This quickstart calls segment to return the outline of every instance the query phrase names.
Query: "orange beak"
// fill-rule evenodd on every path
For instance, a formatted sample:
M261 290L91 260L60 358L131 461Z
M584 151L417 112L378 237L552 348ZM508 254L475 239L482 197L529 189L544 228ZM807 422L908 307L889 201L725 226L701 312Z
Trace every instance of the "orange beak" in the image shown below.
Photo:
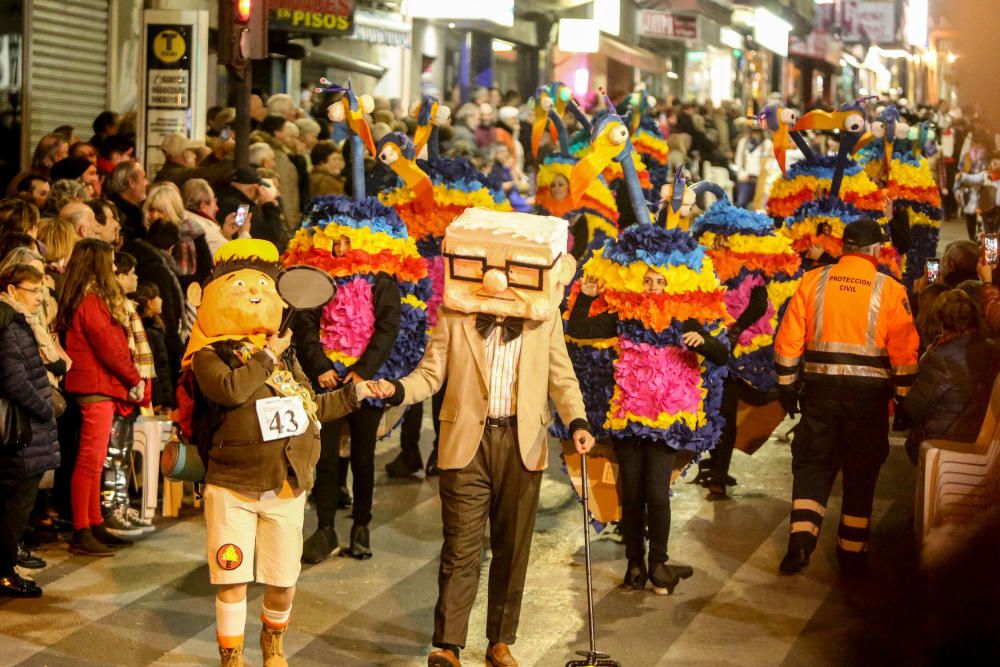
M415 153L419 155L428 142L431 135L432 126L429 122L427 125L421 125L416 127L413 140Z
M348 109L347 121L350 127L357 135L361 137L366 147L372 156L376 156L377 152L373 138L368 124L364 119L361 111L353 111Z
M844 112L827 112L819 110L814 110L803 115L798 121L792 129L793 131L810 130L842 130L848 114Z
M791 145L791 141L787 124L781 123L777 131L773 133L772 139L775 158L782 172L783 176L787 176L786 167L786 157L787 151Z
M858 141L852 151L852 154L855 154L874 140L874 137L871 133L866 131Z

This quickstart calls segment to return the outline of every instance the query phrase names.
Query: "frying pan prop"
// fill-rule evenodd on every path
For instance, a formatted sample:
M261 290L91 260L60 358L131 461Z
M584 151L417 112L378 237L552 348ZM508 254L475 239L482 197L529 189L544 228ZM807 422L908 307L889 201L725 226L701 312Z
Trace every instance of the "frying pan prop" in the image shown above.
M279 273L275 282L278 293L288 306L288 310L284 317L278 335L284 335L288 328L291 317L296 311L313 309L323 306L332 299L336 291L336 287L332 278L324 271L314 267L305 265L299 265L282 269Z

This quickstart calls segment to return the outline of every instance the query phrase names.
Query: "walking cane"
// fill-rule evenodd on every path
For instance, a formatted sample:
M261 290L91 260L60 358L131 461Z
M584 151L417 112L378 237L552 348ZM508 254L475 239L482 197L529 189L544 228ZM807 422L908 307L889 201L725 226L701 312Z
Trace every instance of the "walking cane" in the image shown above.
M582 479L581 490L584 520L584 541L587 590L589 639L589 651L576 651L584 659L575 659L566 663L566 667L621 667L620 663L613 659L607 654L597 650L596 645L595 631L590 534L589 487L587 472L587 454L581 454L581 473Z

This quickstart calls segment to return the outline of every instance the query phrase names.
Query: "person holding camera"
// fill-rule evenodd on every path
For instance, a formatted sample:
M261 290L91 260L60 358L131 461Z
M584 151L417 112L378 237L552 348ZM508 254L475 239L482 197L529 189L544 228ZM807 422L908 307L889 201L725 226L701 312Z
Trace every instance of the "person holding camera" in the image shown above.
M238 229L252 222L251 234L253 238L272 242L281 254L285 251L291 236L287 226L283 223L277 188L270 180L263 179L253 167L240 167L229 174L228 185L218 193L218 217L226 221L231 214L235 214L234 223ZM246 207L244 215L240 213L241 207ZM238 230L235 237L243 236Z

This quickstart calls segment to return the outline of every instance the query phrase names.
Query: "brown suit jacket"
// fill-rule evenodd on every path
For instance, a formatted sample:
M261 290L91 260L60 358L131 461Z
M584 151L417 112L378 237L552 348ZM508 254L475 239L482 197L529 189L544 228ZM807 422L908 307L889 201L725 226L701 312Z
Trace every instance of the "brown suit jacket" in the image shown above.
M442 308L435 329L424 356L418 367L400 382L404 390L403 405L419 403L436 393L447 380L447 388L440 414L441 425L437 465L443 469L461 469L468 465L477 452L484 431L488 408L488 376L485 342L475 328L476 317ZM522 460L527 469L537 471L545 469L547 462L547 426L551 419L548 401L551 397L562 420L568 424L575 419L586 419L582 395L566 349L560 318L555 317L547 321L525 321L518 368L517 407L517 437Z
M310 490L314 482L314 470L320 454L320 432L312 423L302 435L264 442L256 412L256 401L279 395L266 383L274 368L274 363L266 352L260 351L241 367L232 369L211 346L197 351L192 359L192 370L204 396L224 410L222 422L214 432L207 464L206 482L236 491L261 492L280 489L291 466L300 488ZM336 420L357 409L358 403L353 385L349 385L336 391L316 396L319 422L324 423ZM297 361L292 357L291 371L300 383L310 386Z

